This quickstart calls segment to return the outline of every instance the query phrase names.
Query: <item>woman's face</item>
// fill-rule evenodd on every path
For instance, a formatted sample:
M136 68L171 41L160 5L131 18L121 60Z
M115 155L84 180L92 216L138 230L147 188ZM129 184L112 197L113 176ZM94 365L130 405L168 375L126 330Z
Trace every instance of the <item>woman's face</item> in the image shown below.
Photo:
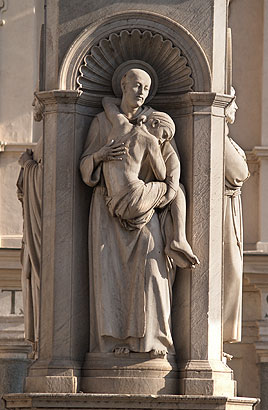
M230 105L226 108L226 119L228 123L233 124L235 120L236 112L238 108L237 104L236 103L236 99L234 98Z

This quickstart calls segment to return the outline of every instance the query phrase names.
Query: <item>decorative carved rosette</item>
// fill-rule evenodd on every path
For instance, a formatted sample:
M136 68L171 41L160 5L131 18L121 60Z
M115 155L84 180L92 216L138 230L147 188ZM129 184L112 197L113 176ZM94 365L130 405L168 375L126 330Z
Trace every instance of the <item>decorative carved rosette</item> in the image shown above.
M135 28L131 31L123 30L119 33L111 33L108 38L102 39L99 44L92 47L89 54L84 57L84 63L79 70L80 74L77 79L78 85L78 89L84 94L93 95L100 100L105 95L110 95L114 94L118 97L122 96L120 82L123 75L131 68L135 67L143 69L148 72L152 79L152 85L150 95L147 100L148 101L153 98L156 94L163 97L172 96L185 93L193 90L194 81L191 75L192 71L187 64L187 60L182 54L181 50L173 45L170 40L164 40L160 34L154 34L149 30L141 31Z

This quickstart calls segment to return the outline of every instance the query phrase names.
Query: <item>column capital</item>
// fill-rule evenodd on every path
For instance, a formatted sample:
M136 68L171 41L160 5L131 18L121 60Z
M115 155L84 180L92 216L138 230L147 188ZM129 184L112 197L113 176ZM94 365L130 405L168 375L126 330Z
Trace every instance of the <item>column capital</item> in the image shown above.
M190 115L190 114L202 111L201 114L205 114L209 115L214 114L224 117L224 111L233 98L229 95L225 94L221 94L214 92L189 92L184 94L171 96L165 102L164 108L163 106L163 100L161 96L157 96L153 99L152 103L153 107L163 110L169 111L174 117L182 115Z
M259 159L261 160L264 159L268 159L268 146L255 146L252 151L255 156Z
M46 106L56 104L75 104L81 94L82 93L76 90L73 91L69 90L50 90L48 91L43 91L36 93L38 99Z

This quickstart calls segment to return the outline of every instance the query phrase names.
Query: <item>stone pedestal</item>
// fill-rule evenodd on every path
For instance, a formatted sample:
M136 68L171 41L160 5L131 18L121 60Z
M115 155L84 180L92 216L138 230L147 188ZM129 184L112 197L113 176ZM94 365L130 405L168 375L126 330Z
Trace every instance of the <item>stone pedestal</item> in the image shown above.
M119 394L129 393L136 394L175 394L179 393L178 384L178 374L177 370L176 359L174 355L169 355L164 358L151 358L149 353L131 353L126 357L115 356L113 353L87 353L82 375L81 389L83 392L102 393L112 393L116 392Z
M73 410L86 409L95 410L100 409L115 410L122 409L145 410L149 409L168 410L234 410L252 410L259 399L242 398L238 397L233 398L209 396L201 396L161 395L163 396L151 395L147 396L143 395L90 394L89 394L11 394L13 395L4 396L3 399L5 409L13 410L17 410L21 409L25 410L34 408L36 410L46 409L55 410L61 408Z

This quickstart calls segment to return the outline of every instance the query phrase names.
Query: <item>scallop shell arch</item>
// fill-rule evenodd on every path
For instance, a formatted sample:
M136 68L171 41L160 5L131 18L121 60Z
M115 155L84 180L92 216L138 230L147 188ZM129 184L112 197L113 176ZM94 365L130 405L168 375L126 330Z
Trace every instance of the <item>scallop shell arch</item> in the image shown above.
M132 66L144 69L148 72L153 80L151 98L156 94L167 97L193 91L194 80L191 76L192 72L185 57L180 49L174 46L170 40L164 39L162 35L148 30L143 31L136 29L130 31L124 30L118 33L112 33L106 38L100 40L98 44L92 47L89 53L84 57L84 61L79 70L80 74L77 79L78 89L83 91L84 97L89 94L101 99L104 95L110 95L114 94L119 97L121 92L120 83L123 72L119 67L126 67L125 71ZM121 76L116 75L117 71L121 71Z
M177 22L165 16L151 12L136 10L124 11L109 16L90 25L82 31L70 46L62 62L59 74L58 84L58 88L64 90L76 90L78 86L77 81L78 76L83 76L79 70L85 63L85 56L90 54L94 47L98 47L103 40L104 43L109 40L110 35L114 33L118 35L124 31L130 33L134 30L138 30L143 34L147 32L157 39L164 39L158 42L161 46L167 40L171 42L175 54L175 49L180 50L180 55L188 61L187 65L191 70L190 78L194 79L194 84L192 88L194 92L211 92L212 82L210 65L206 55L200 44L190 32ZM99 103L93 95L90 103L90 92L82 93L82 98L87 94L87 100L86 104L94 104L94 100L99 107ZM110 63L106 57L101 61ZM124 48L124 52L132 53ZM161 98L162 100L165 98L163 94ZM157 94L154 100L158 98ZM127 44L131 44L128 40ZM116 56L113 56L113 61Z

